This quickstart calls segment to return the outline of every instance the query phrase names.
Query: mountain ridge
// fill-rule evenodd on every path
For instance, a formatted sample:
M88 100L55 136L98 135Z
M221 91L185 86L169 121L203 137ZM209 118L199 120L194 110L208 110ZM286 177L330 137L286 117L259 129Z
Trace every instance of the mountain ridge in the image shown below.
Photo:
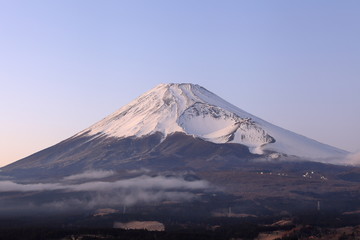
M161 132L166 137L169 133L180 132L215 143L238 143L248 146L251 152L257 154L262 154L264 150L268 150L307 158L320 158L342 157L347 152L311 139L274 125L243 110L229 103L215 94L196 84L184 83L177 84L172 83L168 84L161 84L152 89L97 123L79 133L88 132L89 135L94 135L99 133L116 137L128 137L133 136L140 137L157 132Z
M241 109L229 103L213 93L198 85L192 84L160 84L105 118L62 142L1 168L2 173L14 173L18 176L49 176L74 174L91 169L135 169L144 167L156 170L169 168L194 169L228 168L239 167L245 162L252 160L260 161L267 160L308 160L329 163L339 163L339 160L344 159L347 152L316 141L276 126Z

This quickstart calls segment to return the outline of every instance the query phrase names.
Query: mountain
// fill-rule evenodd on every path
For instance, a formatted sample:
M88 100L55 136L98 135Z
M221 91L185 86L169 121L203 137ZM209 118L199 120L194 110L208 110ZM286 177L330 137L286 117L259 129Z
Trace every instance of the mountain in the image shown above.
M229 103L213 93L198 85L190 84L161 84L145 93L127 105L95 124L73 136L55 145L9 165L0 170L5 173L23 177L32 176L52 176L73 174L91 169L114 169L118 170L143 168L167 170L172 169L193 169L232 168L252 160L281 158L289 160L296 159L330 162L344 158L347 152L316 141L276 126L257 117Z
M181 132L214 143L236 143L248 146L251 153L262 154L267 150L308 158L325 158L342 156L346 152L299 135L278 127L248 113L229 103L199 85L187 84L161 84L138 98L101 121L76 135L78 136L85 133L89 136L110 136L120 138L136 136L141 137L159 132L165 137L176 132Z
M191 84L161 84L92 126L59 143L0 169L0 220L3 224L10 222L5 216L17 217L16 226L23 224L24 219L36 223L36 216L51 215L45 219L56 219L56 226L90 226L113 227L115 222L122 221L156 220L161 222L168 218L167 226L190 226L189 222L197 225L201 222L208 227L220 220L233 226L235 222L243 222L245 218L259 219L271 216L282 219L319 209L319 203L324 211L336 211L339 215L328 219L348 218L346 214L359 212L359 194L360 168L351 166L328 164L345 159L346 152L283 129L241 110L200 86ZM92 215L100 211L115 213L104 217ZM72 218L73 213L79 214L79 218Z

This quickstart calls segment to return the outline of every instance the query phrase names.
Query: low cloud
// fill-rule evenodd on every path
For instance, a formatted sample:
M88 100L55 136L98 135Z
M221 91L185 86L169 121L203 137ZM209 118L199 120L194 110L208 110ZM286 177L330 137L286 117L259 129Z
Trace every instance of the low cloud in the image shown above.
M60 184L55 183L55 184L51 183L47 183L27 184L20 184L10 181L0 181L0 192L27 192L40 191L57 190L61 190L66 188Z
M48 202L40 206L43 208L64 210L79 209L89 209L109 207L115 207L132 206L138 204L157 203L163 201L175 201L179 202L188 201L196 198L196 195L190 192L186 191L182 192L176 191L155 191L147 189L145 190L138 190L108 192L96 193L91 195L87 195L82 198L70 198Z
M81 192L86 191L103 192L110 191L118 189L146 189L159 190L182 189L195 190L207 188L210 186L206 181L201 180L188 182L181 178L159 176L155 177L145 176L136 177L136 178L114 181L115 182L97 181L90 181L85 183L77 184L51 183L22 184L21 184L10 181L0 181L0 192L23 192L44 191L63 190L69 192Z
M96 179L100 179L108 177L114 175L115 173L114 171L110 171L100 170L96 171L92 170L94 171L87 171L83 173L78 174L65 177L64 180L79 180Z
M360 152L355 152L357 153L349 154L347 157L345 161L346 164L349 165L360 166Z
M138 173L142 174L145 174L151 172L151 170L144 168L139 168L141 169L137 169L127 170L128 173L135 174L140 174Z
M166 200L173 201L186 201L196 198L195 192L205 190L210 188L210 184L203 180L187 181L180 177L171 177L159 176L153 177L144 175L139 177L128 179L113 181L112 182L91 180L86 182L78 183L64 181L56 183L46 183L26 184L16 183L12 181L0 181L0 192L6 193L31 192L33 204L41 209L56 209L60 210L83 209L89 209L97 207L129 206L141 203L152 203ZM52 194L52 198L45 201L42 198L42 193L49 191L57 191ZM84 179L79 176L90 176L89 172L76 175L71 180ZM100 176L101 174L94 174L91 176Z
M116 189L147 189L160 190L179 189L183 189L194 190L207 188L208 186L207 182L201 180L197 181L188 182L183 179L179 178L167 178L163 176L152 177L146 176L140 176L142 177L131 178L133 179L120 180L113 182L89 182L81 184L73 185L68 185L68 191L75 191L110 191Z

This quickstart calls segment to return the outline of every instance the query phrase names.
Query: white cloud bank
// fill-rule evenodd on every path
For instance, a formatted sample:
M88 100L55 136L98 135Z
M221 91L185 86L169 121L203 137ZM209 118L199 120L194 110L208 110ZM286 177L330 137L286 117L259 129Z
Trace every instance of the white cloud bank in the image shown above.
M162 176L153 177L147 176L141 176L136 178L114 181L115 182L97 181L90 181L85 183L77 184L51 183L22 184L21 184L10 181L0 181L0 192L25 192L44 191L63 190L69 192L82 192L87 191L102 192L111 191L119 189L141 189L164 190L178 189L179 190L197 190L207 188L210 186L206 181L202 180L188 182L181 178L177 178L173 177L169 178ZM73 175L78 177L80 175ZM76 177L75 179L80 179Z
M77 183L65 181L54 183L44 183L24 184L11 181L0 181L0 193L16 193L21 192L34 193L30 195L33 202L31 209L56 209L60 210L83 209L92 209L96 207L130 206L140 203L152 203L166 200L175 201L187 201L196 197L194 191L210 189L210 185L207 181L201 180L191 181L187 181L180 177L170 177L160 176L152 177L144 175L142 176L128 179L113 181L101 181L92 179L86 182ZM89 179L93 178L111 176L109 171L103 173L97 172L87 172L67 177L66 180L82 180L85 178ZM44 202L40 194L47 191L57 191L52 199ZM23 203L19 208L25 207Z
M109 177L115 174L115 172L113 171L98 170L96 171L87 171L83 173L73 175L65 177L64 180L79 180L96 179L100 179L104 178Z

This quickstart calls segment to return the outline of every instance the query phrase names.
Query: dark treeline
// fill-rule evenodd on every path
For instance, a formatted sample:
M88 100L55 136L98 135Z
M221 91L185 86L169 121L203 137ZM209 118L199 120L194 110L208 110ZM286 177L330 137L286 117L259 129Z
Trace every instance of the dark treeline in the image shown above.
M285 230L286 231L293 229L296 226L302 226L299 230L288 236L282 239L299 239L314 236L323 236L329 232L331 228L359 225L359 215L345 215L334 212L311 212L292 216L293 224L282 226L266 224L275 222L282 219L278 217L242 218L216 217L192 221L188 219L180 219L168 218L168 220L163 222L167 231L161 232L152 232L144 230L127 230L115 229L111 226L104 228L104 223L114 222L114 218L110 216L98 217L71 216L49 219L46 224L45 218L11 219L0 219L0 240L21 240L25 239L34 240L65 240L116 239L121 239L125 240L130 239L154 240L171 239L177 240L206 239L214 240L238 238L245 239L255 239L260 233ZM141 216L127 216L128 221L133 217L137 219L144 218ZM66 224L59 225L62 221L71 221ZM92 227L79 227L87 225ZM50 227L52 223L54 227Z
M277 227L263 226L255 224L237 224L233 225L225 225L213 230L196 228L159 232L152 232L144 230L124 230L108 228L104 229L88 228L65 229L51 228L20 228L0 229L0 240L25 240L54 240L67 239L72 240L76 239L80 240L101 239L111 239L134 240L138 239L145 240L169 240L173 239L176 240L203 240L218 240L235 238L250 239L257 237L260 232L291 229L289 226L283 227Z

